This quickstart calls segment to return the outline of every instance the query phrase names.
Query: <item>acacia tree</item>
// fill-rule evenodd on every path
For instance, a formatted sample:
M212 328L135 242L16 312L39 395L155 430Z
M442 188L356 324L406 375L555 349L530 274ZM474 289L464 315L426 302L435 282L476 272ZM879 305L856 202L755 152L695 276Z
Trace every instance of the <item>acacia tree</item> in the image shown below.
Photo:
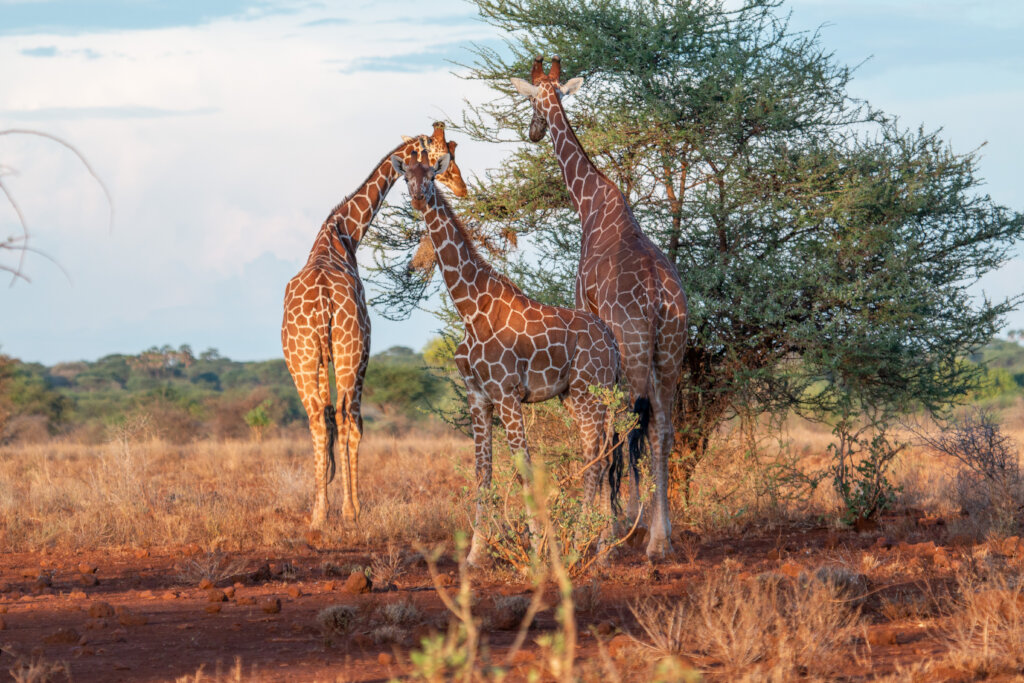
M883 429L889 415L915 406L938 412L972 386L978 370L960 359L987 343L1022 297L994 301L972 297L969 289L983 274L1001 266L1024 229L1024 218L982 194L975 152L955 153L936 132L902 128L896 120L847 94L853 70L837 63L817 33L792 32L778 0L748 0L734 10L715 0L476 0L482 18L507 33L503 51L479 47L468 77L488 83L497 97L488 103L470 103L458 128L475 141L523 141L498 168L487 171L458 206L481 238L495 244L531 246L511 253L506 267L532 297L571 306L581 231L548 140L537 146L525 140L531 109L511 88L509 77L528 75L534 55L561 54L563 80L582 75L585 85L567 105L572 124L593 161L623 190L643 228L676 264L690 301L691 339L677 395L675 473L683 491L715 428L740 412L840 417L840 425L865 412ZM393 214L379 226L378 243L394 249L417 235L411 215ZM392 283L418 289L426 281L394 267ZM389 288L390 301L408 301L408 287Z

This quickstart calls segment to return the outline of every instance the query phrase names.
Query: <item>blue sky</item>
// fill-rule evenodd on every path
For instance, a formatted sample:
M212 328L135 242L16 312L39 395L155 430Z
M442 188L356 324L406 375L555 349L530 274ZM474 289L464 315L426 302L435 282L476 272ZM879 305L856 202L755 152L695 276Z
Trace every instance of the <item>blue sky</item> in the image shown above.
M71 276L38 256L26 262L31 283L19 282L0 293L0 351L27 360L51 363L139 351L152 345L189 343L197 351L211 346L236 359L280 357L279 327L284 284L301 267L326 212L363 180L371 167L405 135L429 131L431 120L460 113L464 98L479 102L489 97L487 89L451 75L447 58L467 59L465 44L500 39L493 29L475 20L474 6L460 0L369 2L106 0L0 0L0 128L35 127L64 137L84 152L111 189L117 214L111 229L103 194L67 151L37 138L0 138L0 165L19 171L4 178L21 205L33 234L33 246L53 257ZM792 26L813 29L823 24L823 41L844 63L861 64L851 90L911 126L941 127L958 152L984 146L980 170L995 201L1024 210L1024 191L1019 182L1024 143L1018 120L1024 107L1024 3L1008 0L968 1L793 0ZM373 315L373 351L397 344L421 347L438 326L428 313L397 323ZM498 164L506 148L461 141L459 164L469 175ZM1021 257L977 288L999 298L1023 290ZM0 238L14 232L13 214L0 206ZM1018 312L1008 321L1011 328L1024 328L1024 314ZM404 200L399 186L391 200Z

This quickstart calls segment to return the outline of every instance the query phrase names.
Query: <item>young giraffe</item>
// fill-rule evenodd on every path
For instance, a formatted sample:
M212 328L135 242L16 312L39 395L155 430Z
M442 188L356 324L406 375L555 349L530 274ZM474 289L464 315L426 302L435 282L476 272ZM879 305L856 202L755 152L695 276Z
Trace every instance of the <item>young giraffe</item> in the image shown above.
M447 156L431 167L426 159L407 165L400 156L394 156L391 163L406 179L413 207L422 212L444 282L465 326L465 336L456 349L455 362L465 384L472 421L478 494L492 485L492 417L495 407L505 427L512 452L522 452L529 463L521 404L544 401L557 396L563 401L581 432L586 464L602 457L612 443L612 419L606 419L607 407L589 391L589 386L612 387L617 381L619 358L613 334L603 322L591 313L542 304L530 299L479 255L446 199L435 189L434 178L442 175L450 165ZM598 493L603 508L606 499L602 491L611 458L605 458L596 466L589 467L584 474L584 500L592 506ZM478 497L473 538L468 561L479 565L484 549L482 529L484 502Z
M595 313L611 327L618 343L625 375L639 420L639 427L630 434L630 456L633 485L630 510L635 516L638 491L636 463L640 455L645 431L650 439L655 493L647 555L652 559L671 552L667 489L667 462L673 443L671 412L687 337L687 301L676 268L640 228L623 193L590 160L570 126L560 99L578 90L583 81L579 77L559 85L560 59L554 56L549 74L544 74L542 57L535 58L530 83L513 77L513 86L532 101L535 113L528 132L531 140L538 143L550 126L554 150L572 200L582 222L582 247L575 288L575 306Z
M435 123L432 136L404 137L404 142L382 159L359 189L335 207L321 227L306 264L289 282L285 291L282 342L286 362L308 416L315 457L315 500L310 527L317 528L325 523L328 511L327 486L335 477L334 441L339 430L344 456L341 470L344 519L356 519L360 510L357 481L357 458L362 429L360 406L363 380L368 359L370 326L356 258L356 249L366 229L382 205L388 192L399 177L389 159L394 155L408 158L425 148L430 159L454 154L456 143L445 141L443 123ZM457 165L450 163L440 180L460 197L467 193ZM334 361L337 410L331 403L327 364Z

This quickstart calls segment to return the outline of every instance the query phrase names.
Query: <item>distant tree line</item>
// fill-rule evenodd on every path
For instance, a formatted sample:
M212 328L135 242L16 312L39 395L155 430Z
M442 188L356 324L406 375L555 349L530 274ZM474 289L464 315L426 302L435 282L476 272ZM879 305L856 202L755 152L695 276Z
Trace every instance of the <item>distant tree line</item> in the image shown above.
M133 354L112 354L93 361L70 362L47 366L0 355L0 443L39 441L57 436L90 442L103 441L112 427L134 415L146 413L158 434L170 440L187 441L199 438L244 438L269 433L270 428L305 430L306 416L283 359L253 362L233 361L212 348L195 354L189 345L164 345ZM371 357L364 396L368 426L372 431L377 421L386 422L392 430L426 418L428 405L444 395L448 388L426 368L421 354L404 347L395 347Z

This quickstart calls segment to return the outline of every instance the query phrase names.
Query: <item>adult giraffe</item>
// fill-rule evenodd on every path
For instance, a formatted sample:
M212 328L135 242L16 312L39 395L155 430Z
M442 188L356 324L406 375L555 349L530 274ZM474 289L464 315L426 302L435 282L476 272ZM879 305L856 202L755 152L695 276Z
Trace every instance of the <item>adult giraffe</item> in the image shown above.
M560 59L555 55L549 73L544 74L542 57L535 58L529 83L516 77L511 80L517 91L530 98L535 110L528 137L538 143L550 127L554 150L572 201L582 221L582 246L575 287L575 306L595 313L610 326L618 342L623 368L640 426L630 434L630 457L633 485L630 509L634 514L638 493L637 464L645 431L652 447L651 466L655 487L647 555L653 559L671 552L667 486L667 460L673 445L671 413L675 389L679 379L687 333L687 301L676 268L640 228L622 191L592 163L572 130L560 100L579 89L583 79L574 77L563 86L559 83Z
M333 209L318 233L305 266L288 283L285 294L282 339L285 360L306 411L314 449L315 501L311 517L311 528L323 526L328 513L327 488L335 473L334 443L339 431L344 453L342 474L343 518L356 519L360 510L357 481L357 458L362 429L361 396L369 349L370 325L355 252L366 229L382 205L387 194L399 176L389 160L394 154L407 159L425 148L430 159L454 154L456 143L445 141L444 123L435 123L432 136L404 137L403 143L385 156L358 189ZM467 193L458 167L452 161L440 179L459 197ZM327 363L334 362L337 408L331 404Z
M481 257L445 198L435 189L434 178L440 178L450 166L447 156L432 165L426 160L408 164L398 155L391 158L394 168L406 178L413 207L422 212L441 273L452 300L465 326L465 335L455 351L455 362L466 387L474 438L478 495L472 544L467 561L479 565L484 549L482 526L485 502L479 494L492 484L492 418L495 407L504 426L512 453L521 452L529 463L521 403L542 402L557 396L562 400L580 430L584 448L584 462L590 465L584 473L584 501L590 506L596 503L606 510L614 495L604 496L603 489L612 456L621 460L621 448L608 452L613 443L612 420L607 418L607 408L590 390L590 386L613 387L618 380L619 357L613 334L599 318L589 312L546 305L527 298L518 287Z

